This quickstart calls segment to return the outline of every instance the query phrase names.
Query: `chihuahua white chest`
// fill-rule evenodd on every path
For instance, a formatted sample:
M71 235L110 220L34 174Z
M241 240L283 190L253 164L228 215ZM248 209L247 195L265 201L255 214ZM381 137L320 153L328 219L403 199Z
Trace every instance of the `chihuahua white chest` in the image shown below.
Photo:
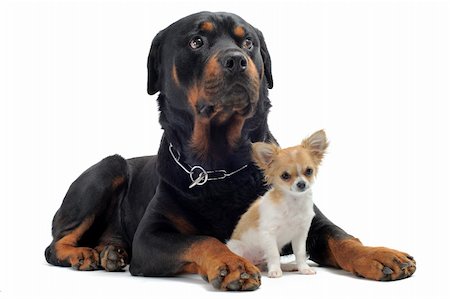
M266 193L264 197L261 198L259 227L255 227L255 233L260 236L269 235L276 240L277 246L280 251L283 246L289 243L298 235L308 231L312 220L314 216L312 196L311 189L301 194L285 194L281 199L273 198L270 191Z

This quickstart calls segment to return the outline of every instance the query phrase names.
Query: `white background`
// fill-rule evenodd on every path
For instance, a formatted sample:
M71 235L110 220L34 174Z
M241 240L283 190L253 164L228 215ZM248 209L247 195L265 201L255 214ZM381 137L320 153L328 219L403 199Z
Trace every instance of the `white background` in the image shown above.
M118 153L127 158L156 153L161 135L155 97L146 94L146 60L152 38L158 31L185 15L202 10L235 12L264 32L273 62L274 89L269 92L273 105L269 120L272 131L283 146L294 145L313 131L324 128L328 134L331 145L315 186L315 200L328 217L368 245L381 245L407 251L417 259L418 270L411 279L390 283L374 282L356 278L341 271L319 268L316 276L308 277L291 274L279 279L264 278L262 288L255 292L235 295L240 297L357 298L448 298L448 256L450 140L449 73L450 7L447 1L309 1L305 2L183 1L118 1L44 2L2 1L0 5L0 128L1 155L0 178L0 255L2 263L0 274L0 298L120 298L225 297L231 295L215 291L196 276L163 279L130 277L129 273L82 272L48 266L44 258L44 250L51 240L51 220L71 182L86 168L108 155Z

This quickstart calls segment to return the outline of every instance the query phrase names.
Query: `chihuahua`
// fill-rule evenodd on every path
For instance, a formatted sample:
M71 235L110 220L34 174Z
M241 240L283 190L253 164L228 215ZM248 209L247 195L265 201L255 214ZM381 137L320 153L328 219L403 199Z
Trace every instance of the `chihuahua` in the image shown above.
M274 144L259 142L252 144L252 154L254 162L264 173L266 182L271 187L263 196L257 199L241 217L227 245L231 251L248 259L255 264L263 268L267 267L268 277L280 277L282 273L282 265L284 271L298 271L302 274L316 274L315 270L307 264L306 241L311 222L315 214L313 209L312 192L311 188L323 157L328 146L328 142L324 131L320 130L302 141L301 145L283 149ZM280 250L291 241L297 264L280 265Z

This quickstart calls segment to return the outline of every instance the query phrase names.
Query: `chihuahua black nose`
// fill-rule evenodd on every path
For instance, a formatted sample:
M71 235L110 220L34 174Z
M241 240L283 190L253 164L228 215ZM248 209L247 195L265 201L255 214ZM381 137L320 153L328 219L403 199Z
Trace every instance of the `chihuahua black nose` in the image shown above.
M306 183L303 181L301 181L297 183L297 187L300 191L304 191L306 188Z
M246 57L241 53L236 51L226 55L223 59L223 63L222 63L225 70L226 70L232 74L237 74L237 73L245 71L248 63Z

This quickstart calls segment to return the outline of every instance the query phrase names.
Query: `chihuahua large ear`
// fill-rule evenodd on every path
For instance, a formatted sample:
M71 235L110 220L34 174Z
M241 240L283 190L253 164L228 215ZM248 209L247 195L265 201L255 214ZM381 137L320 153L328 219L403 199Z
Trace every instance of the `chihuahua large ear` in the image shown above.
M319 130L311 135L311 136L303 140L301 145L306 148L311 152L316 161L319 165L324 155L325 154L329 144L324 130Z
M271 64L271 60L265 41L264 37L261 31L255 28L256 31L259 39L260 45L260 50L264 65L264 74L266 78L268 87L270 89L274 88L273 87L273 81Z
M164 30L158 33L153 40L147 62L148 75L147 90L148 94L152 95L159 91L160 91L161 87L160 83L161 71L161 47Z
M259 168L263 169L263 170L267 168L269 164L273 161L275 154L278 152L279 148L277 145L269 143L259 142L257 142L252 144L252 157L255 162Z

